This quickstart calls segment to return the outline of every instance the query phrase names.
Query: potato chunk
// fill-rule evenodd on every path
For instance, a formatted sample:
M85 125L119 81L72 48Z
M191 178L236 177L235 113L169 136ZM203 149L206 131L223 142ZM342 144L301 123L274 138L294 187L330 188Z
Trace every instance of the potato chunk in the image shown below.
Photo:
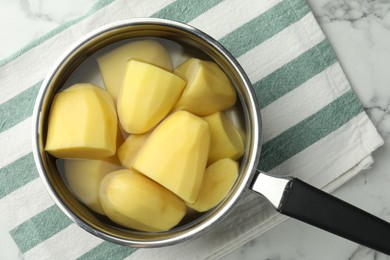
M237 162L229 158L225 158L215 162L208 167L205 172L204 177L197 201L193 204L186 203L189 207L199 212L204 212L216 206L227 194L233 185L238 176L238 172L239 168Z
M208 116L202 118L207 121L210 127L211 137L210 151L208 161L208 165L220 159L225 158L231 158L235 160L239 159L243 155L244 151L244 146L242 138L239 132L226 116L223 112L218 112Z
M107 216L115 222L126 227L142 231L155 232L168 230L178 224L185 214L186 208L185 203L170 191L161 186L139 173L129 170L119 170L109 174L102 180L99 192L99 196L102 207Z
M171 59L168 53L162 45L156 41L150 40L143 40L129 43L121 46L97 58L97 62L103 78L105 86L116 102L120 86L124 73L127 61L133 59L149 63L171 71L172 69L172 64Z
M133 168L147 176L170 190L184 200L193 204L198 196L205 169L209 151L210 131L207 122L200 118L186 111L177 111L161 122L159 126L153 131L134 161Z
M177 103L176 102L175 108L185 110L200 116L208 115L220 111L222 111L234 105L236 101L236 92L229 79L223 71L214 62L199 60L201 59L192 58L187 61L175 69L175 73L182 77L187 81L187 85L182 95Z
M65 177L70 189L75 195L78 199L94 211L100 214L104 215L103 209L101 208L99 200L99 188L101 180L109 173L120 169L119 161L115 158L111 157L105 160L72 159L65 159L64 162Z
M117 104L117 109L120 123L122 127L126 132L134 134L139 134L147 132L163 119L170 111L176 103L186 84L184 80L174 74L152 65L134 60L130 60L127 64L123 82L119 94Z
M114 103L109 93L105 90L91 84L76 84L57 94L53 101L49 115L48 127L48 131L45 150L52 155L58 158L75 158L100 159L114 155L116 151L117 127L117 118Z
M140 135L136 135L134 134L129 136L122 144L118 149L117 154L120 161L123 166L130 169L132 166L134 160L139 151L142 147L147 139L149 135L149 133L144 134Z

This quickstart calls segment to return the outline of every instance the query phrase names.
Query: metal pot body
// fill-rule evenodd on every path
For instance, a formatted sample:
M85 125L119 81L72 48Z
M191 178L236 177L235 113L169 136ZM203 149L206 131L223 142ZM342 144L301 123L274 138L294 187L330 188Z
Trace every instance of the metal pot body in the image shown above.
M258 106L249 79L237 61L227 50L211 37L197 29L185 24L163 19L141 18L117 22L98 29L82 38L60 57L45 79L38 95L33 115L33 154L41 178L48 192L57 205L68 217L85 230L108 241L127 246L136 247L157 247L171 245L202 234L217 224L236 205L243 193L249 186L255 174L259 158L261 143L261 121ZM141 37L153 37L170 40L192 48L207 56L221 67L228 76L236 89L238 96L237 106L246 134L245 153L241 162L239 177L227 196L218 206L201 216L168 231L155 233L134 231L121 228L108 224L105 219L94 214L76 199L72 195L58 171L54 157L45 152L44 147L46 137L48 116L51 104L56 93L61 90L68 79L81 64L92 55L107 46L124 40L140 38Z

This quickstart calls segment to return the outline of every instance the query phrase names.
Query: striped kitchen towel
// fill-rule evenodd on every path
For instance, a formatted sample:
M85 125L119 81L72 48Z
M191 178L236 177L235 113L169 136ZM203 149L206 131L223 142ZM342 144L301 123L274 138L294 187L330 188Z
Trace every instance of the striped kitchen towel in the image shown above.
M65 49L82 36L99 26L118 20L137 17L156 17L177 20L199 28L218 40L236 57L248 74L260 103L264 129L264 142L259 169L278 175L283 174L293 175L327 191L333 190L372 163L371 153L383 142L361 106L350 86L329 44L304 0L217 0L203 1L181 0L151 0L147 1L125 0L101 0L84 16L64 24L38 39L0 63L0 216L26 259L121 259L125 258L154 259L190 259L217 258L234 249L285 219L274 211L261 197L247 192L236 208L214 229L205 235L173 246L155 249L134 249L111 244L91 235L74 224L56 207L45 190L35 168L31 151L31 119L33 104L41 83L49 68Z

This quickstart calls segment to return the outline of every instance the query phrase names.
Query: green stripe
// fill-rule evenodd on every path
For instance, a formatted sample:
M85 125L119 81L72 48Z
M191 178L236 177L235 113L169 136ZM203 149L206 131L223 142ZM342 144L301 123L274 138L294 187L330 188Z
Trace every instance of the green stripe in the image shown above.
M0 61L0 68L4 66L8 63L14 60L28 51L41 44L47 40L55 36L66 29L75 24L87 18L92 15L99 10L104 7L116 0L101 0L97 2L96 2L86 14L82 16L64 23L54 29L43 35L39 37L35 40L31 42L15 53L8 57Z
M310 9L304 0L284 0L256 18L243 25L243 26L222 38L220 41L235 57L238 57L245 53L284 29L290 25L298 21L310 11Z
M152 15L151 17L167 19L173 20L181 22L186 23L192 20L201 14L223 1L223 0L196 1L191 0L179 0L170 4L164 8Z
M53 205L27 221L10 231L10 233L22 253L27 251L65 228L71 224L71 220L63 214L57 206ZM62 241L65 243L67 241ZM30 203L34 203L33 201Z
M89 260L87 259L96 260L104 260L108 259L113 260L120 260L126 258L137 250L136 248L127 247L107 242L103 242L90 251L89 251L77 259L82 260Z
M31 87L4 103L0 105L0 116L1 114L0 123L0 133L8 129L22 121L32 115L34 104L37 95L42 81L40 81Z
M261 108L265 107L290 91L294 89L324 70L336 62L336 58L328 40L324 40L292 61L286 64L280 68L259 81L253 85L257 97L260 102Z
M363 111L361 104L352 90L350 90L332 102L316 113L297 124L263 145L262 150L260 163L258 168L264 171L268 171L290 158L334 131L343 125Z
M35 165L32 152L26 155L6 166L0 169L0 199L38 177L38 173Z

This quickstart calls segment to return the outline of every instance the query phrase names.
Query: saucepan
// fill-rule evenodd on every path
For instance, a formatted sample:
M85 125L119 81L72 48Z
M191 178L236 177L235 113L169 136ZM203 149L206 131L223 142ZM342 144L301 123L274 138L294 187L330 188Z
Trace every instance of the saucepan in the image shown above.
M35 162L44 185L50 195L60 209L77 225L96 236L121 245L146 248L172 245L205 233L222 221L241 199L245 190L250 189L265 197L272 205L280 213L302 221L379 251L390 255L390 224L370 214L309 185L294 177L276 177L257 170L260 158L262 127L260 112L252 86L245 72L233 56L217 41L203 32L191 26L170 20L146 18L140 18L116 22L98 29L88 34L78 41L59 58L43 82L37 98L33 116L33 150ZM122 41L149 37L179 45L184 54L187 51L214 61L228 76L235 88L238 96L235 117L241 124L246 137L244 155L240 162L240 173L235 183L227 195L217 206L205 213L189 217L178 226L166 232L141 232L115 226L106 219L90 211L72 195L58 170L56 159L45 152L44 147L46 138L48 114L55 94L62 89L77 72L80 67L85 67L91 57L108 46Z

